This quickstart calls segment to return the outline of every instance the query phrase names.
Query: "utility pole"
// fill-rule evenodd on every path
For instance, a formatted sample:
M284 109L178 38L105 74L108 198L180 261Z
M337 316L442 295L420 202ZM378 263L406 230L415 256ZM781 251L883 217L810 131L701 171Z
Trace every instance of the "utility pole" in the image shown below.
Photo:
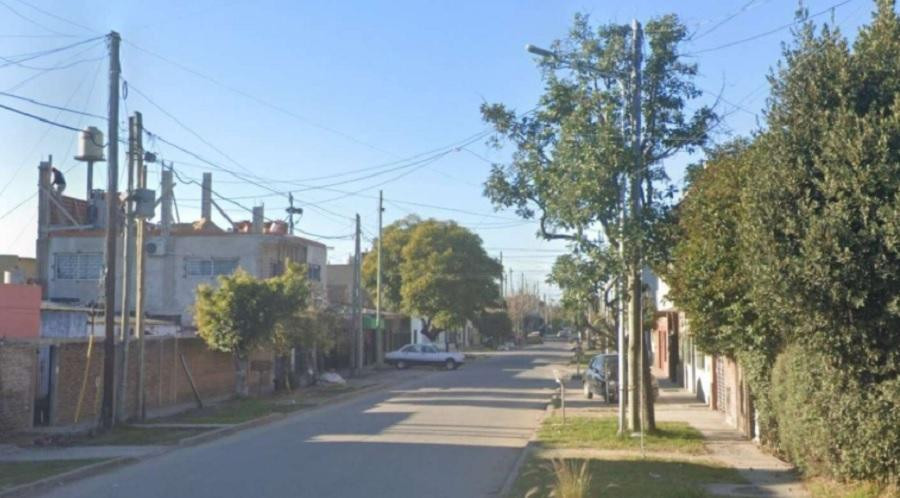
M119 338L121 354L118 360L118 376L119 380L116 387L116 420L122 423L127 417L127 408L126 397L129 360L130 326L132 287L133 279L132 270L134 262L134 181L136 156L135 131L135 121L133 116L129 116L128 120L129 128L127 163L127 187L125 201L125 220L123 232L123 259L121 313Z
M500 295L501 299L506 296L505 281L505 270L503 270L503 254L500 250L499 259L501 268L500 281Z
M361 281L360 268L361 251L360 242L361 235L360 216L356 213L355 244L353 275L353 339L355 353L354 364L356 372L360 373L363 367L364 352L362 328L362 299L360 285Z
M104 281L105 286L104 319L105 332L104 353L103 391L101 418L101 425L108 430L114 425L115 345L115 318L116 250L118 214L117 196L118 158L118 107L119 103L120 67L119 55L120 35L113 30L108 36L109 54L109 80L107 145L108 149L108 165L106 201L107 215L105 241L106 254L105 259L106 271Z
M295 224L294 219L295 214L303 215L303 208L294 208L294 200L292 192L289 192L289 207L285 209L289 216L289 232L292 236L294 233L294 228Z
M379 190L378 220L378 227L377 262L376 305L376 363L380 368L383 364L383 358L384 352L382 318L381 314L382 298L382 253L383 219L383 191Z
M642 243L640 233L635 233L632 242L632 251L629 272L629 330L630 334L629 349L629 380L631 395L629 399L629 425L632 430L642 428L643 410L646 401L642 382L643 374L642 289ZM643 174L641 127L641 91L642 37L641 24L636 20L632 21L632 43L633 55L631 81L632 90L631 113L633 138L632 143L633 164L630 181L630 216L632 229L638 232L642 218L641 209L641 189Z
M136 221L136 266L135 271L136 275L135 324L138 342L138 374L137 413L139 420L143 421L146 417L144 384L145 380L145 345L144 322L144 285L145 279L144 264L145 254L144 250L145 220L144 216L139 216ZM134 112L134 137L135 155L134 162L137 170L138 188L143 190L147 188L147 171L144 161L144 152L142 140L143 129L141 112Z

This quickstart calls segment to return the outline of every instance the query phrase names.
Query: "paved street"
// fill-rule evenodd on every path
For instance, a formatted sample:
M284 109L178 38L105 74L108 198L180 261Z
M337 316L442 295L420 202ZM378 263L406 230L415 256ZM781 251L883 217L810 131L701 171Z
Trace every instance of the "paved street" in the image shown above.
M292 496L329 497L475 497L496 495L536 426L553 387L553 363L565 360L564 343L551 344L475 360L457 371L423 371L421 375L385 391L375 392L312 412L298 414L275 423L192 448L186 448L60 488L45 495L59 497L259 497Z

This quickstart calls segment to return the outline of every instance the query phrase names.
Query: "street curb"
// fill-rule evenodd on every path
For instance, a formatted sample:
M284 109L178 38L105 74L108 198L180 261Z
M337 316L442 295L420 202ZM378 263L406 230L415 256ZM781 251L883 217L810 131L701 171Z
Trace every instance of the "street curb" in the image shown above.
M118 457L77 468L67 472L50 476L39 480L23 484L0 492L0 497L4 498L16 496L22 497L27 496L32 496L40 492L48 490L52 487L64 485L82 479L103 473L114 468L138 462L140 458L130 457ZM153 456L162 453L154 453Z
M196 435L181 439L175 444L154 452L138 457L118 457L77 468L70 471L14 487L0 492L0 498L33 496L52 487L64 485L103 473L110 470L168 454L181 448L186 448L217 440L242 431L267 425L294 415L307 414L353 398L383 389L391 388L392 384L376 383L359 389L339 394L307 409L301 409L291 413L274 413L231 426L213 430Z
M521 468L524 464L528 456L533 452L537 442L537 434L544 420L553 409L552 403L548 403L543 413L538 418L538 422L528 441L522 450L505 480L497 496L504 498L508 497L512 487L520 474Z
M193 446L224 437L240 431L264 425L279 419L284 418L285 414L281 413L271 413L271 414L227 427L206 431L196 435L180 439L171 449L167 449L166 452L171 451L179 447L186 447Z

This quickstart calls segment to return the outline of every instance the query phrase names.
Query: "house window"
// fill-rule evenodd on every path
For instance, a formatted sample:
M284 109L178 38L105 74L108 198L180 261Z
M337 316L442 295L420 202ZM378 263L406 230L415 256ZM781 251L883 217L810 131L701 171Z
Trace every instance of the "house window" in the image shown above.
M231 275L238 269L239 258L214 258L212 261L212 269L213 275Z
M313 281L321 281L321 266L314 264L308 264L308 278Z
M55 253L55 278L63 280L95 280L101 278L103 271L102 253Z
M189 276L209 276L230 275L238 268L239 258L185 258L185 273Z

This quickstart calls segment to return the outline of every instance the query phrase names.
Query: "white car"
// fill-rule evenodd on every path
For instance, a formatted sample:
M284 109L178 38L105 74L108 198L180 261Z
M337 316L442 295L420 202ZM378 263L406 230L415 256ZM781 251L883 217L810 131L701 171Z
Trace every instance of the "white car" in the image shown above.
M411 344L403 347L396 351L390 352L385 355L385 362L393 365L400 370L415 365L442 365L448 370L454 370L464 363L464 353L440 351L433 346L425 344Z

